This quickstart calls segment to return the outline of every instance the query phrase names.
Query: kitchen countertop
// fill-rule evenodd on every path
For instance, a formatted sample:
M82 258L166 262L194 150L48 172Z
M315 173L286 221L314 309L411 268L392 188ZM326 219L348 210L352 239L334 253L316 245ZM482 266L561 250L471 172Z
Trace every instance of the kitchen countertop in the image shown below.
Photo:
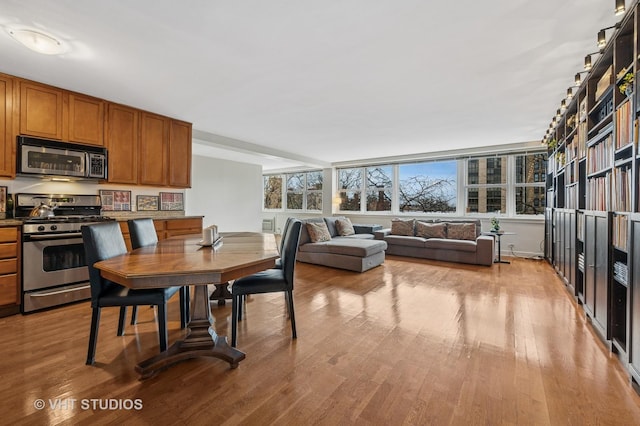
M21 226L23 222L21 220L15 219L0 219L0 227L19 226Z

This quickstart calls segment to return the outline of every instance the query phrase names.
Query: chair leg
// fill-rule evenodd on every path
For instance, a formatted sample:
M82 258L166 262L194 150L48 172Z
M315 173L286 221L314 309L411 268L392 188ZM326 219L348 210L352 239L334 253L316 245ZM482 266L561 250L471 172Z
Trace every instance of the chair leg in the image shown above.
M133 325L136 325L137 321L138 307L137 305L134 305L132 308L131 323L129 324Z
M292 291L288 291L287 294L288 304L289 308L289 312L292 330L292 338L294 339L298 338L297 337L295 322L295 316L294 311L293 296Z
M160 351L162 352L167 350L168 344L167 314L167 307L166 303L157 305L158 311L158 324L160 347Z
M246 301L246 295L242 294L244 295L239 295L237 301L237 315L236 317L238 321L242 321L243 317L243 306Z
M190 307L190 295L189 286L183 286L180 290L180 310L181 324L181 328L184 329L189 321L190 313L189 311Z
M117 335L119 336L123 336L124 335L124 331L126 316L126 306L121 306L120 311L119 318Z
M235 347L237 343L237 324L239 312L238 311L238 305L241 304L241 300L242 296L240 295L232 295L232 324L231 347Z
M88 349L86 364L89 365L93 365L95 361L95 354L97 342L101 308L99 307L94 307L92 311L92 315L91 326Z

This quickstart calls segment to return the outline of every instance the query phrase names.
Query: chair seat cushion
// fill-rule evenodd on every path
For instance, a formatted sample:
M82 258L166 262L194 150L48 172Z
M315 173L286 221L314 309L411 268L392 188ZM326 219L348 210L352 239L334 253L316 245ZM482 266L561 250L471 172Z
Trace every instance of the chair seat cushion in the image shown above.
M287 283L282 269L271 269L260 272L235 280L231 289L233 294L251 294L272 292L283 291L287 291Z
M165 304L175 293L179 291L181 287L177 286L165 288L135 290L115 284L105 289L101 295L99 301L100 306L145 305L152 305ZM124 298L126 298L126 303L122 303Z

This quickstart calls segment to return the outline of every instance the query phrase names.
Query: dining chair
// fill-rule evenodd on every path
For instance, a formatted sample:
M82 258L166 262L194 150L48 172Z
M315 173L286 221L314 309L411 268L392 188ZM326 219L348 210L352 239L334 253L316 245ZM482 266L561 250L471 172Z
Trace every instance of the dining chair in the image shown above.
M129 231L131 240L131 245L134 250L141 247L155 245L158 241L157 235L152 218L139 218L137 219L131 219L127 221ZM189 286L183 286L180 291L180 312L181 328L184 329L189 321L190 298L189 291ZM133 306L132 310L131 325L137 324L137 306Z
M300 220L292 219L284 238L283 249L281 253L282 269L275 268L260 272L235 280L232 286L232 341L231 345L235 347L237 342L237 322L242 319L242 304L243 296L250 294L259 294L275 292L284 292L286 304L291 322L292 338L297 338L295 323L293 296L294 280L294 272L296 260L298 243L302 224Z
M167 324L167 300L180 290L179 286L166 288L135 290L127 288L102 277L99 270L93 266L97 262L128 253L119 224L114 221L85 226L81 228L86 260L88 268L91 291L91 297L92 317L86 365L94 365L101 309L105 307L120 307L120 311L118 327L118 335L124 335L124 324L127 306L148 305L156 305L158 309L158 326L160 350L164 352L167 348L168 337Z
M283 229L280 240L279 249L278 247L279 253L282 253L283 249L284 242L289 228L294 218L290 217L288 217L283 228ZM278 269L282 269L282 260L283 259L280 258L276 259L275 268Z

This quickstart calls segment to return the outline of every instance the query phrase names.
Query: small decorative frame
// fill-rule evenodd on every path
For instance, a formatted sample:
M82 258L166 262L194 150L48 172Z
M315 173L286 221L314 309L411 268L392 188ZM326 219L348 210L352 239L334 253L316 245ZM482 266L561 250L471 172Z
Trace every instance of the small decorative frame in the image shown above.
M184 194L180 192L175 193L173 192L159 192L160 200L160 210L175 211L180 211L184 210Z
M8 186L0 186L0 213L6 213L7 193Z
M136 199L137 203L137 211L159 211L159 197L150 195L137 195Z
M99 193L101 198L102 208L103 211L131 211L131 191L113 190L100 190Z

